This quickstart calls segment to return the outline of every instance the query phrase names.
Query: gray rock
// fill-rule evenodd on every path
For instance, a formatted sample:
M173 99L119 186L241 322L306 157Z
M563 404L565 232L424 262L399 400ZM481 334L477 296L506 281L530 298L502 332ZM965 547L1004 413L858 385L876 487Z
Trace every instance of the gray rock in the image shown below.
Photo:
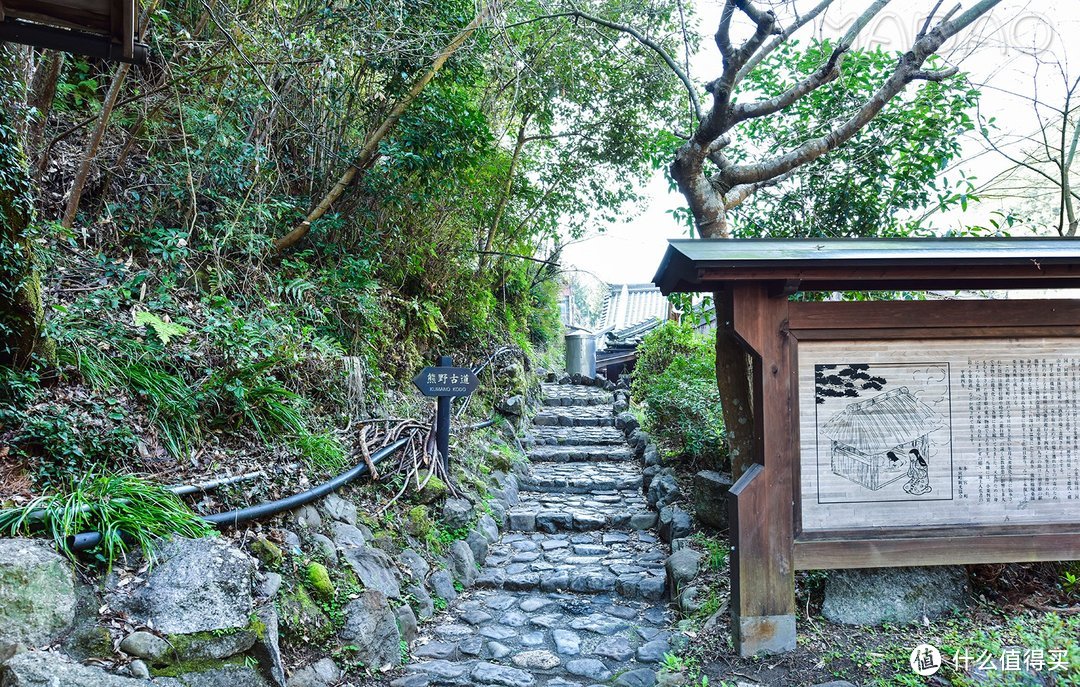
M149 660L153 663L160 663L165 662L172 649L168 641L147 631L136 631L124 638L119 645L120 650L130 655Z
M557 629L552 629L552 635L556 649L559 654L568 655L576 655L580 653L581 639L579 635L569 630Z
M415 612L419 619L424 620L431 618L434 614L434 603L426 587L422 584L418 584L407 587L406 594L411 595L415 608Z
M665 564L669 586L672 598L676 597L678 591L693 581L699 573L702 554L690 548L683 548L670 555Z
M689 515L677 506L667 506L660 511L659 518L658 533L661 539L666 542L689 536L692 532L692 521Z
M527 651L519 652L512 657L512 662L520 668L538 670L548 670L558 666L561 662L557 656L549 651L543 650L531 650Z
M647 494L652 481L661 470L661 466L655 465L643 469L642 474L642 493Z
M337 565L338 561L337 549L335 543L328 537L320 533L311 533L310 539L315 552L326 560L331 565Z
M655 672L649 669L642 668L623 673L616 678L613 683L614 687L655 687L657 681Z
M139 679L150 679L150 673L149 668L145 662L140 659L135 659L128 664L128 673L133 677Z
M175 538L162 544L154 556L154 564L145 575L145 580L119 588L116 575L110 577L106 599L113 609L127 613L135 622L148 625L165 634L185 634L247 627L252 607L254 562L248 555L217 538L191 539Z
M655 443L651 443L646 446L643 455L643 459L645 467L657 466L661 465L661 459L658 448Z
M639 424L637 419L631 412L623 412L617 416L615 427L622 430L628 435L638 428Z
M520 395L515 395L498 402L496 407L501 412L505 414L520 417L524 415L526 407L525 399Z
M697 519L704 524L715 528L724 529L728 528L728 503L727 494L733 483L730 476L714 471L700 471L693 478L693 491L694 509Z
M0 653L15 644L36 645L48 644L71 627L75 619L77 600L72 569L69 562L38 539L0 539Z
M536 513L530 512L512 512L509 513L509 526L512 531L529 532L536 530Z
M311 505L304 505L292 512L292 517L294 522L301 528L318 529L322 526L322 518L317 509Z
M477 523L477 531L481 533L490 544L497 542L499 538L499 526L495 519L490 515L485 513L479 519Z
M679 608L683 615L690 616L696 613L703 605L703 601L701 597L701 589L695 585L689 585L682 589L677 595L677 603Z
M152 683L146 680L122 677L105 672L99 668L86 666L74 662L59 654L52 653L25 652L15 655L0 667L0 684L4 687L151 687Z
M507 500L508 505L513 506L519 504L519 492L520 486L517 478L512 474L508 474L501 471L492 472L491 478L503 492Z
M593 649L593 653L599 656L612 659L621 662L625 661L634 655L635 651L631 646L627 638L623 636L613 636L602 639Z
M332 538L338 547L343 548L353 547L354 548L361 548L367 545L374 538L370 530L363 526L357 526L344 523L334 523L332 526Z
M404 549L398 556L399 562L403 564L415 583L422 584L430 571L430 566L422 556L412 549Z
M298 534L290 530L282 529L280 531L284 547L288 552L297 555L302 555L301 540Z
M616 414L626 412L628 409L629 405L627 401L620 398L614 402L612 411Z
M527 672L518 669L485 662L478 662L473 668L470 676L477 683L487 685L498 685L504 687L529 687L535 682L535 678Z
M283 579L280 574L273 572L268 572L264 574L264 578L259 584L257 588L257 595L267 599L273 599L277 594L281 586Z
M474 508L471 502L462 498L449 498L443 505L441 511L441 519L446 529L451 530L465 529L471 525L474 517Z
M324 498L319 505L322 513L332 520L349 524L350 525L355 525L357 521L357 508L352 502L342 497L335 493L331 493Z
M476 563L482 565L487 558L489 546L489 539L478 529L473 529L466 538L465 542L472 553L473 558Z
M658 639L646 643L639 647L637 653L637 660L642 663L658 663L663 661L664 655L670 651L670 645L666 640Z
M264 679L256 669L243 665L227 665L204 671L185 673L174 678L158 678L155 682L166 687L268 687L269 683Z
M416 615L409 605L403 604L395 609L395 614L397 621L400 635L403 641L410 645L416 640L418 633L418 620Z
M565 667L568 673L596 681L605 681L609 679L613 673L606 667L604 663L596 659L583 658L568 661Z
M955 566L884 568L830 571L826 580L822 614L833 623L856 625L878 625L885 622L903 624L921 621L923 617L935 618L949 611L963 606L968 594L968 580L964 568Z
M342 548L342 556L366 588L376 590L390 598L399 599L401 595L400 587L401 583L400 574L389 556L381 550L366 546L362 547L347 546Z
M640 429L636 429L631 432L627 438L627 442L631 447L633 454L636 458L642 458L644 450L648 443L649 438L647 433Z
M455 600L458 596L449 572L445 570L439 570L431 574L429 579L432 589L438 597L442 598L449 603Z
M447 562L454 579L467 589L475 584L477 569L472 549L465 541L457 540L451 544L448 553Z
M354 647L352 655L366 666L375 670L399 665L401 658L400 643L401 639L395 614L388 604L386 596L375 590L367 590L344 608L345 622L339 633L339 638L346 644Z
M677 483L674 470L669 467L661 470L651 482L648 488L646 499L650 506L659 510L675 502L682 495Z
M277 610L274 604L267 604L256 611L256 616L262 627L262 631L256 634L256 640L250 652L251 656L255 658L264 676L268 677L270 682L277 687L285 687L285 676L279 644L279 626Z
M288 681L287 687L327 687L341 679L341 672L331 658L325 658L313 664L303 667L296 671Z

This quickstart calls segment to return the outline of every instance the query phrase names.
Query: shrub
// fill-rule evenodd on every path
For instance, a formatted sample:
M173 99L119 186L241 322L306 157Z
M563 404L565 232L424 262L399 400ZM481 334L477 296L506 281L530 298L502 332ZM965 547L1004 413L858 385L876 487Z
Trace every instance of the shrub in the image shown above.
M639 349L639 356L633 375L632 389L634 398L643 411L645 428L662 442L668 450L693 460L705 459L717 467L722 467L726 456L719 392L716 385L714 347L705 336L695 333L690 325L668 322L645 337Z

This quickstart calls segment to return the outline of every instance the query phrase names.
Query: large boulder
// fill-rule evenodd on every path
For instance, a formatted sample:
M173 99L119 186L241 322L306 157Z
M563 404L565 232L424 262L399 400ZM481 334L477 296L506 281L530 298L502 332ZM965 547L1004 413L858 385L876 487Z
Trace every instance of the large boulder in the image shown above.
M0 539L0 654L16 644L35 646L50 643L71 628L74 621L77 601L74 579L70 563L40 540L18 539Z
M271 687L257 669L242 663L231 663L199 671L183 673L174 677L156 678L153 683L167 687Z
M714 471L701 471L695 474L693 481L693 494L695 515L702 524L725 530L728 526L728 503L727 494L733 483L730 476Z
M342 556L366 588L376 590L390 598L400 598L401 576L389 555L380 549L364 546L358 547L345 545L342 549Z
M462 540L456 540L451 544L447 556L447 564L455 580L459 582L466 588L473 586L477 575L477 567L473 552L468 543Z
M471 525L474 517L474 508L471 502L466 499L458 498L452 498L446 500L441 510L441 518L444 525L448 530L458 530L467 528Z
M883 568L830 571L826 580L822 614L833 623L853 625L879 625L883 623L906 624L936 617L964 605L968 592L968 580L964 567L954 566Z
M99 668L86 666L74 662L57 653L24 652L13 657L0 667L0 684L4 687L152 687L152 683L146 680L127 678L108 673Z
M398 666L401 660L400 635L395 614L389 605L386 596L377 591L371 590L362 593L344 608L345 623L339 633L339 638L345 646L350 647L350 656L369 668L376 671L388 666Z
M117 575L110 577L106 601L113 609L125 612L136 622L150 626L165 634L185 634L242 628L248 626L252 608L254 563L248 555L217 538L192 539L176 538L163 543L153 558L153 565L142 580L121 587Z
M668 543L689 536L692 532L692 521L689 515L679 507L674 505L661 508L658 520L658 534L663 541Z
M650 506L657 509L661 509L672 504L681 497L681 491L677 483L674 470L670 468L663 468L651 481L647 490L646 499Z

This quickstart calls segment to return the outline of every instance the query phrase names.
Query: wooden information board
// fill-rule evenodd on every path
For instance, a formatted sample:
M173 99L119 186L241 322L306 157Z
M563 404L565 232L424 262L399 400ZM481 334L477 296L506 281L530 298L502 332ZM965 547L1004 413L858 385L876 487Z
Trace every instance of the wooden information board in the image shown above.
M795 570L1066 560L1080 559L1080 300L953 300L932 292L1039 289L1080 287L1080 242L1056 239L907 239L899 240L672 240L654 282L665 292L712 292L717 306L717 321L751 359L754 455L729 492L732 640L741 656L792 651L796 645ZM800 292L930 291L925 300L846 301L796 298Z
M1037 339L805 342L798 347L799 376L801 524L803 532L903 527L1072 523L1080 520L1080 339Z

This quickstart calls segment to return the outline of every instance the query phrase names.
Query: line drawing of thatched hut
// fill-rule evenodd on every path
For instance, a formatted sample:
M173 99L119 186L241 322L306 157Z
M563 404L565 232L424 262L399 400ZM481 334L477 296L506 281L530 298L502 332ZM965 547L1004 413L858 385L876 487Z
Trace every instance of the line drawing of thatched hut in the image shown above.
M910 393L908 387L900 387L862 401L849 404L821 427L820 432L831 440L830 460L832 472L855 483L876 491L907 475L909 452L929 458L929 435L943 424L941 415Z

